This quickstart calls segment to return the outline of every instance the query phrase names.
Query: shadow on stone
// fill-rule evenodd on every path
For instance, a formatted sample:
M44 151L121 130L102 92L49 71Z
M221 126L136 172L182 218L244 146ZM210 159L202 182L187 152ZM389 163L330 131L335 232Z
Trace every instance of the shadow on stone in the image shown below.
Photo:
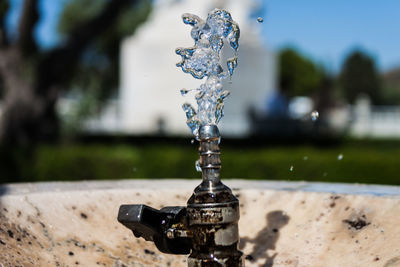
M256 262L259 259L265 259L265 263L260 266L265 267L269 267L273 266L274 260L278 253L275 253L271 256L268 255L268 250L275 250L275 245L278 240L280 235L279 231L283 227L290 221L290 217L280 210L277 211L272 211L266 215L266 220L267 222L266 227L259 231L256 237L252 239L248 238L241 238L240 243L240 248L243 249L247 243L253 243L254 245L253 251L248 255L246 257L247 260Z

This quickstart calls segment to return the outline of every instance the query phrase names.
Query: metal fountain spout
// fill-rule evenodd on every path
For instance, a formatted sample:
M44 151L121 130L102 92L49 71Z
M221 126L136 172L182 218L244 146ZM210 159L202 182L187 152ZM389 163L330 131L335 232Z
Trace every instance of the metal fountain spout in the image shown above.
M220 175L221 164L219 144L220 138L218 127L214 125L205 125L200 127L198 137L200 143L199 150L200 157L199 161L202 172L202 183L196 187L192 195L187 202L187 207L177 206L167 207L157 210L145 205L121 205L118 216L118 221L128 228L132 230L136 237L142 237L148 241L153 241L161 252L172 254L189 254L188 267L234 267L244 266L242 252L238 251L239 235L238 229L239 211L239 202L230 189L221 182Z
M175 52L182 58L177 66L197 79L207 77L205 82L199 88L190 90L182 89L180 94L185 95L190 91L196 91L197 112L189 103L182 104L187 118L186 123L200 143L199 150L200 158L198 162L202 172L202 183L196 187L192 195L187 202L187 207L167 207L157 210L145 205L121 205L118 216L119 222L131 229L136 237L142 237L148 241L153 241L161 252L175 254L189 254L188 267L231 267L244 266L242 253L238 251L239 235L238 231L239 209L239 202L230 189L221 182L220 172L221 168L221 162L219 145L220 141L220 133L216 125L223 116L224 99L229 95L229 91L223 89L222 80L232 76L233 72L237 65L240 31L238 24L234 21L228 11L220 9L215 9L209 12L206 21L195 15L186 13L182 15L183 22L192 27L191 36L194 40L194 46L187 48L177 48ZM224 43L228 43L234 51L234 55L226 61L227 70L223 70L221 56Z

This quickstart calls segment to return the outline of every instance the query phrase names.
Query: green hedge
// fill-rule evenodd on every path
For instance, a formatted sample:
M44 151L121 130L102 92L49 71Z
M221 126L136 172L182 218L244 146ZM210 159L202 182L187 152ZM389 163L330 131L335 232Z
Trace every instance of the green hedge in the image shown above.
M387 184L400 185L400 142L348 142L342 145L331 148L322 148L303 145L299 146L263 147L251 148L247 147L222 146L222 177L227 178L238 178L284 180L296 180ZM3 181L30 181L112 179L131 178L199 178L200 174L195 171L194 163L197 158L197 147L193 145L182 146L165 144L153 145L143 144L139 146L125 145L99 145L43 146L39 147L27 165L21 162L19 166L24 179L14 179L1 172L5 167L0 167L0 172ZM342 159L337 157L343 155Z

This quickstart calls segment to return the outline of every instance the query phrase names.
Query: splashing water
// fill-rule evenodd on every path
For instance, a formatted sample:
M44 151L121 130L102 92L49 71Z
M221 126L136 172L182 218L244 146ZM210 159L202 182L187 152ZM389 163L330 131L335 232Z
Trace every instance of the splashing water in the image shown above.
M180 90L181 95L184 96L188 93L189 93L189 90L188 90L184 88Z
M202 172L202 171L199 160L196 160L195 163L195 168L197 172Z
M197 136L200 125L217 124L223 116L224 100L229 94L228 90L223 90L222 84L222 80L231 77L238 63L237 58L238 44L240 33L239 26L232 18L229 12L219 9L215 9L209 13L205 21L195 15L186 13L182 15L183 22L192 26L191 35L195 43L193 47L185 48L177 48L175 52L182 57L182 61L176 65L182 68L183 72L191 74L194 78L201 79L207 77L206 81L198 88L193 91L197 91L195 98L198 105L197 111L190 104L186 103L183 106L187 119L187 124L195 136ZM234 51L234 56L226 61L226 72L221 65L221 53L224 43L224 39L228 42ZM180 94L185 95L191 90L185 90Z

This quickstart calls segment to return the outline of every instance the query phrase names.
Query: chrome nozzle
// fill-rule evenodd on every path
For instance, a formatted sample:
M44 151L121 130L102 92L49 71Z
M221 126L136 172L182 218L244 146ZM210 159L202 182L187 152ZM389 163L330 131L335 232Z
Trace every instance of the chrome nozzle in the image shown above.
M209 190L217 187L221 184L220 180L220 176L221 162L219 145L220 141L220 134L217 125L205 125L200 127L199 132L199 143L200 141L199 152L200 157L199 160L199 164L202 170L202 181L203 179L202 188L204 190Z

